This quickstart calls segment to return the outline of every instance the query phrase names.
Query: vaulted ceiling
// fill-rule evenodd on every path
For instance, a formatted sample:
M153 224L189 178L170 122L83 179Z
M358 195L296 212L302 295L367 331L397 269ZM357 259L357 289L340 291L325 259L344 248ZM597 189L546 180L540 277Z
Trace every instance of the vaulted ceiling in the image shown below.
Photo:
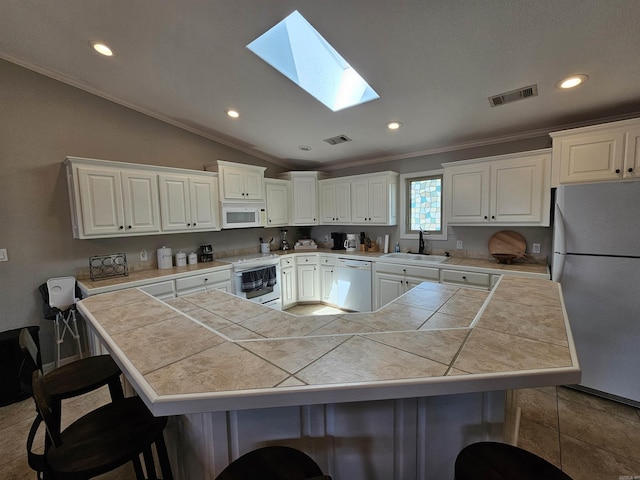
M0 57L270 161L293 168L332 168L383 159L405 158L426 153L542 135L550 131L606 119L637 115L640 110L640 0L386 0L182 0L119 0L96 2L81 0L0 0ZM247 44L297 9L369 83L381 98L334 113L248 50ZM535 84L539 95L492 108L488 97ZM588 82L572 90L562 91L555 84L570 74L587 74ZM90 48L89 42L100 40L116 52L112 58L101 57ZM351 141L333 146L322 140L345 134ZM404 124L399 130L389 131L385 125L394 119ZM240 118L230 119L226 113L229 108L240 112Z

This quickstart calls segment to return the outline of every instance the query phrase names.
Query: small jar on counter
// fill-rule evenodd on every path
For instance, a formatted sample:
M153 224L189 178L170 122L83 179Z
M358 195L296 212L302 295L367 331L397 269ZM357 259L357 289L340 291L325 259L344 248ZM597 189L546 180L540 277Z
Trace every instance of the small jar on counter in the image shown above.
M196 254L193 252L191 252L188 257L188 264L191 265L196 264L198 263L198 259L197 254Z

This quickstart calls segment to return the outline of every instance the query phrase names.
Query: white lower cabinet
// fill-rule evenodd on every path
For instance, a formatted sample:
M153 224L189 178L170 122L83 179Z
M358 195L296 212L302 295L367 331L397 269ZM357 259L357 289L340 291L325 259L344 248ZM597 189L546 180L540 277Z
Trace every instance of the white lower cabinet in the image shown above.
M283 310L289 308L297 303L297 296L296 273L295 267L292 265L281 268L281 301Z
M167 281L165 281L143 286L140 289L161 300L165 300L175 298L175 283L172 279Z
M231 278L232 274L231 269L196 275L178 279L175 281L176 285L176 296L178 297L202 291L211 290L215 289L224 291L228 293L233 293Z
M374 309L378 309L405 293L415 286L425 281L439 282L440 278L440 270L436 268L376 262L374 266Z
M491 275L487 273L473 272L468 272L457 270L451 270L441 269L441 283L451 284L469 287L488 289L491 285Z
M316 302L320 301L320 295L318 254L308 255L304 254L302 255L296 255L295 259L296 263L297 285L297 302Z
M338 285L335 261L335 257L331 256L320 256L320 290L321 302L333 305L337 305L338 299Z

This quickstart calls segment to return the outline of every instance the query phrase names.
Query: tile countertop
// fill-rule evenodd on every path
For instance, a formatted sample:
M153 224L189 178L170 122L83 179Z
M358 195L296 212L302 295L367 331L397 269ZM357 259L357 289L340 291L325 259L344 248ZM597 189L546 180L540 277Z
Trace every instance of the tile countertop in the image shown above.
M169 415L269 407L405 398L579 383L580 371L559 284L547 280L504 275L492 292L425 282L376 312L300 317L274 310L214 289L162 302L135 288L93 296L78 302L78 308L154 414Z
M288 255L315 254L330 254L342 257L413 265L425 267L459 269L497 274L507 274L550 279L548 265L538 263L526 263L500 264L493 260L452 257L441 263L428 263L417 261L381 258L384 254L380 252L347 252L343 250L318 249L316 250L303 250L277 251L271 252L279 256ZM201 270L230 268L230 264L223 257L214 261L166 269L151 269L135 271L124 277L112 277L93 281L87 278L78 278L78 284L84 296L93 295L123 288L136 287L155 282L174 279L194 274Z

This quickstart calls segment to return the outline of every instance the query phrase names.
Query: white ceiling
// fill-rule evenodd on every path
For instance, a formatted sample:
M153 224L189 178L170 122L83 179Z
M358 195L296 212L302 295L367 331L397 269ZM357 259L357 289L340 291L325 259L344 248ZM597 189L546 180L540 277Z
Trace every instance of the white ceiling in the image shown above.
M332 168L534 136L572 125L587 124L606 117L622 117L640 113L640 0L239 0L119 0L103 1L71 0L0 0L0 57L22 65L283 166L294 168ZM244 46L296 9L323 35L381 96L378 100L338 112L331 111L247 50ZM538 85L539 96L499 107L490 107L487 97L533 84ZM554 86L564 75L586 73L590 81L573 91L559 91ZM102 58L89 48L89 40L103 40L117 52L114 58ZM332 146L322 140L342 133L354 141ZM386 131L386 122L399 119L405 126L397 132ZM233 121L224 114L229 107L241 111L241 117ZM300 151L299 145L311 146L312 151Z

